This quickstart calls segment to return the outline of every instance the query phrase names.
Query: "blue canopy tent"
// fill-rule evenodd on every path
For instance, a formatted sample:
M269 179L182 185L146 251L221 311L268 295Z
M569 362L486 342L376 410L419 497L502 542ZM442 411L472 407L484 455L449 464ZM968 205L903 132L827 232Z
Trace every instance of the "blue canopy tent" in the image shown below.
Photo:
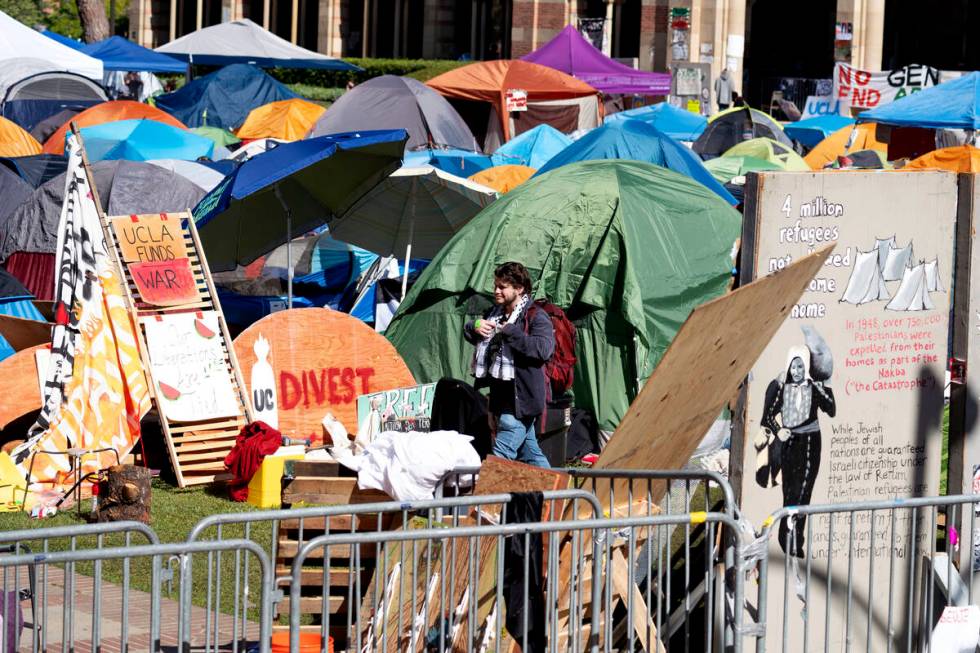
M605 122L607 123L625 120L640 120L652 125L665 134L676 140L693 141L697 139L705 129L707 125L707 120L704 116L673 106L666 102L654 104L616 113L606 117Z
M143 71L155 73L173 73L186 74L188 67L187 63L170 56L156 52L138 45L120 36L112 36L107 39L83 47L82 52L102 61L105 71Z
M147 161L157 159L195 160L200 157L212 157L215 145L212 140L172 126L152 120L141 119L110 122L81 129L89 161L124 159L132 161Z
M808 147L813 147L836 131L855 123L853 118L837 115L823 115L786 124L783 129L789 137Z
M861 113L857 118L858 123L870 122L901 127L915 127L931 129L956 129L975 130L980 129L980 71L974 71L963 76L922 90L890 103Z
M276 101L298 98L297 94L256 67L245 64L233 64L194 80L172 93L156 96L156 106L169 113L189 127L214 126L231 129L240 127L250 112L257 107Z
M0 315L10 316L20 318L39 321L44 321L45 319L33 303L34 296L12 275L0 267ZM16 352L4 337L0 334L0 361Z
M41 34L61 44L78 51L84 51L86 44L80 41L49 30L45 30L41 32Z
M492 167L494 163L490 156L481 153L455 148L428 148L422 150L406 151L404 157L404 165L408 167L420 167L428 165L457 176L466 178L482 170Z
M550 159L572 143L572 139L548 124L541 124L517 136L501 146L492 156L495 165L517 164L539 169Z
M535 177L565 165L581 161L605 159L617 159L634 160L655 164L687 176L705 186L731 204L736 205L737 201L714 177L705 167L700 158L688 148L661 132L651 125L637 120L625 120L608 123L591 131L552 158L536 172Z

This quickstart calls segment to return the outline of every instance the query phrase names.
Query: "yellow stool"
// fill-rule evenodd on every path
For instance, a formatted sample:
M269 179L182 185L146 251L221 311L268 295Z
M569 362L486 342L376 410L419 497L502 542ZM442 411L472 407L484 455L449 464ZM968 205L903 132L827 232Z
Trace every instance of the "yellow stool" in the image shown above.
M305 454L301 451L294 453L287 453L280 455L274 454L265 457L260 467L251 480L248 486L248 495L247 502L261 508L277 507L281 505L282 479L284 472L285 460L302 460Z

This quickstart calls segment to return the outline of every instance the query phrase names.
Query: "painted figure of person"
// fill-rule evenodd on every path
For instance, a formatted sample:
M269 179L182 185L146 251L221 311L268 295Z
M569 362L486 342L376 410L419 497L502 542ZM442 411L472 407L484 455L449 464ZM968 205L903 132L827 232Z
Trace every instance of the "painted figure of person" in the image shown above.
M762 426L770 430L776 437L770 445L770 464L780 472L784 506L809 505L820 464L821 448L821 434L818 416L821 410L832 418L837 413L833 390L823 382L814 380L810 374L811 352L805 345L789 349L785 372L769 384L766 391L762 422ZM779 542L785 553L789 543L791 556L803 557L805 517L796 517L794 542L789 542L789 528L787 518L781 521L779 529Z

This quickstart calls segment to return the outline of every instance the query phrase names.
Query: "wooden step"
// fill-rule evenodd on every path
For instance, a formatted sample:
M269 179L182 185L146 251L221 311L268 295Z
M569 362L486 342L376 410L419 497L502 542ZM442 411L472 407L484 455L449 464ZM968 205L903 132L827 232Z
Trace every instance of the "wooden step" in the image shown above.
M352 581L356 583L357 572L352 575L349 568L335 568L329 571L329 581L331 589L342 587L346 588ZM301 570L301 586L306 587L323 587L324 576L322 568L314 568L306 567ZM374 571L373 566L362 568L360 572L362 589L369 583ZM279 578L290 575L292 571L290 566L281 564L276 567L276 577Z
M323 534L328 525L331 533L351 532L353 527L353 532L368 532L378 530L378 514L373 512L355 515L346 514L327 517L310 517L302 519L285 519L280 522L280 538L285 539L295 539L299 532L301 520L305 540L317 535ZM398 527L401 522L401 512L391 512L381 514L381 530L391 530Z
M321 597L301 597L299 601L301 614L313 614L320 615L322 609L323 601ZM334 596L328 598L328 614L333 615L343 614L345 624L347 611L346 596ZM289 615L291 603L291 598L287 596L278 604L277 609L278 614L283 615Z
M278 544L278 555L280 559L286 559L290 561L296 556L299 547L296 541L280 541ZM330 559L343 558L350 558L354 549L350 544L334 544L329 547L330 555ZM361 559L369 559L373 560L376 556L376 544L363 543L359 546ZM311 552L307 559L323 559L325 547L319 547Z

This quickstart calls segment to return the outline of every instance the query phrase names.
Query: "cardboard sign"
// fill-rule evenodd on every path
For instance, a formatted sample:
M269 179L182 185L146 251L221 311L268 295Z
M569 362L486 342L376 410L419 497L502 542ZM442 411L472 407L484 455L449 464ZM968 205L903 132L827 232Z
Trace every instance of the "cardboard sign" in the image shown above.
M406 432L413 431L426 432L430 430L430 419L436 383L431 383L405 388L400 388L358 396L357 403L358 435L367 435L372 438L383 431L395 431Z
M178 215L161 214L111 218L110 222L125 262L143 261L147 262L172 260L188 256Z
M143 301L149 304L159 306L177 306L199 301L200 295L191 268L189 259L185 257L171 260L148 262L136 262L127 264Z
M776 273L815 248L834 242L837 247L797 302L789 297L790 315L755 364L745 388L744 432L732 434L741 458L734 457L745 518L758 525L780 507L938 495L955 222L957 207L956 175L944 172L779 173L749 174L743 240L743 275L755 279ZM891 633L885 631L890 603L877 597L910 582L908 558L930 550L925 528L913 529L913 511L881 514L863 513L849 525L849 513L780 521L770 539L769 588L767 623L786 623L793 651L803 638L802 600L795 595L796 578L804 578L810 648L843 650L848 633L841 617L847 604L836 580L853 577L853 596L876 597L850 614L850 634L872 631L872 651L903 647L909 626L905 614L893 618ZM869 587L869 569L887 569L893 557L903 562ZM830 567L833 596L828 600L828 575L793 571ZM823 624L829 619L829 640L825 644ZM789 586L785 601L778 593ZM788 539L787 553L778 545Z
M517 89L508 89L505 93L505 110L508 112L520 112L527 111L527 93L525 90Z
M834 68L834 97L840 100L844 105L854 108L871 109L891 102L928 87L940 84L940 71L925 65L912 64L895 70L874 72L861 70L839 61Z
M238 415L240 411L223 352L217 315L212 311L177 313L142 319L155 387L157 403L168 419L177 422L190 422Z
M264 410L276 410L280 430L285 435L297 438L310 438L315 442L323 443L321 422L328 412L343 424L352 436L358 429L358 396L415 385L415 380L399 354L387 339L356 318L344 313L321 308L302 308L273 313L253 324L235 339L234 347L254 405L261 401ZM255 345L259 336L268 341L269 353L266 360L271 364L276 386L276 393L262 391L260 399L253 393L255 380L252 371L258 360Z

